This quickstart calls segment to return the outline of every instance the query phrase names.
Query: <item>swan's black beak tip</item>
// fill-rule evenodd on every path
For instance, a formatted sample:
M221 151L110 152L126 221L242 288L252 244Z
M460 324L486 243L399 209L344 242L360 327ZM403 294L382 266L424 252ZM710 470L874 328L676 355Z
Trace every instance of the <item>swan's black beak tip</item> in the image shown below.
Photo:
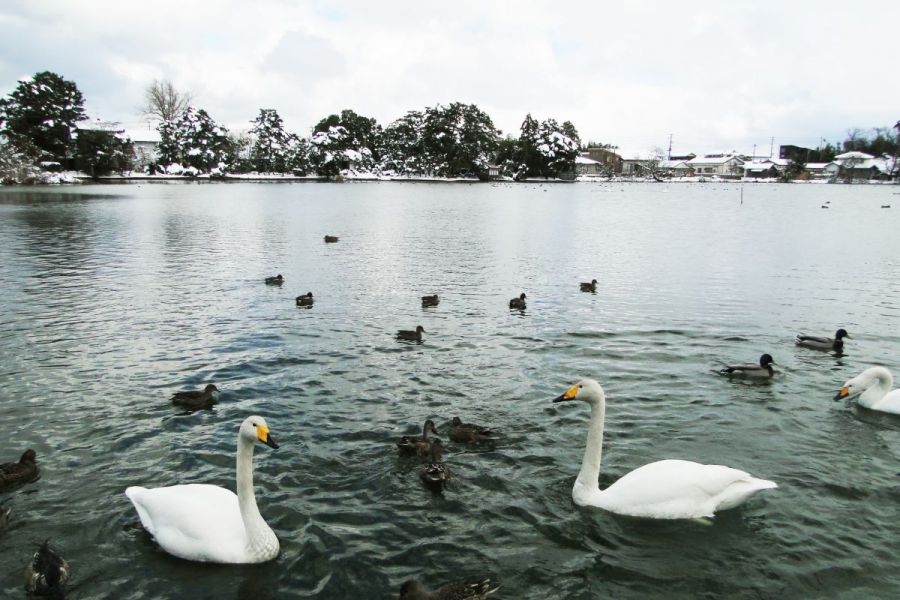
M274 449L278 449L279 445L270 434L269 436L268 434L265 444L270 447Z

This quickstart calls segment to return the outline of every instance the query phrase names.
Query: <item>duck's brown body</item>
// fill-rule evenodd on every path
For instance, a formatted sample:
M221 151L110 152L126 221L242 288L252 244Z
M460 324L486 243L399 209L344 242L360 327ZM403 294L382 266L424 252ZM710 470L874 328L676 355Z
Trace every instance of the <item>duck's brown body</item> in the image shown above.
M459 417L454 417L451 422L449 432L449 436L452 441L460 443L475 444L492 440L494 433L490 428L470 423L463 423Z
M23 454L18 462L0 464L0 491L4 491L16 488L20 485L34 480L38 477L39 471L36 462L36 454L34 450L28 449Z
M186 408L195 410L209 407L216 402L216 395L219 391L217 387L213 384L209 384L201 391L188 391L176 392L170 399L172 403Z
M400 593L399 600L485 600L499 588L499 583L488 577L484 577L477 580L450 583L433 590L429 590L416 580L408 580L402 584Z

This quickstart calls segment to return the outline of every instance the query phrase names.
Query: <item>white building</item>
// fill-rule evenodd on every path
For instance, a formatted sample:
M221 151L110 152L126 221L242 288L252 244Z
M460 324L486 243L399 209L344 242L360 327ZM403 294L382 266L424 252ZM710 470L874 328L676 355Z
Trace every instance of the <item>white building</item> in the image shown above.
M703 175L730 177L739 177L744 174L743 165L745 161L733 154L721 154L709 154L697 156L686 163L694 170L696 175L705 176Z

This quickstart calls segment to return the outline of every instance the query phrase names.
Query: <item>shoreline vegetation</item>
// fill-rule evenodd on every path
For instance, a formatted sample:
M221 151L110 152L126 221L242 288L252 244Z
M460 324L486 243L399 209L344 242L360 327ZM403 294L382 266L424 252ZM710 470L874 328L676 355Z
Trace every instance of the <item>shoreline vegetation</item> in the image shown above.
M900 121L892 127L874 128L871 135L852 129L845 141L813 148L779 146L779 158L729 152L675 156L657 147L641 158L623 158L614 144L583 141L572 121L538 120L527 113L516 136L497 129L490 116L476 105L455 102L411 110L385 126L348 108L320 120L306 137L287 130L276 109L263 107L248 128L231 131L192 103L190 93L177 90L168 82L154 81L146 90L143 117L157 127L129 131L119 122L89 118L77 85L47 70L20 80L14 91L0 100L0 183L14 185L125 181L288 181L517 182L654 181L658 182L759 181L900 182Z

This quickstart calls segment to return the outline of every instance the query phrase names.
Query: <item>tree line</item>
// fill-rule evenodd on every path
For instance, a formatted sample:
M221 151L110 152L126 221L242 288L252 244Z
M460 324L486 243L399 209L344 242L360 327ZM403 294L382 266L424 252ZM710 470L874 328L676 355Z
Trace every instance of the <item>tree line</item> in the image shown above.
M561 124L552 118L539 123L527 114L518 137L503 136L488 114L475 105L457 102L410 111L386 126L348 109L322 118L307 137L286 130L277 109L261 109L246 133L232 133L205 110L192 105L190 94L178 91L169 81L155 81L146 89L144 115L157 123L160 141L151 171L188 174L273 173L334 177L346 170L403 176L486 177L492 166L513 177L553 177L573 173L580 142L574 125L568 121ZM19 83L11 94L0 101L0 178L9 180L29 169L75 169L97 176L129 171L134 167L133 143L119 133L76 126L85 119L84 98L75 83L47 70Z

